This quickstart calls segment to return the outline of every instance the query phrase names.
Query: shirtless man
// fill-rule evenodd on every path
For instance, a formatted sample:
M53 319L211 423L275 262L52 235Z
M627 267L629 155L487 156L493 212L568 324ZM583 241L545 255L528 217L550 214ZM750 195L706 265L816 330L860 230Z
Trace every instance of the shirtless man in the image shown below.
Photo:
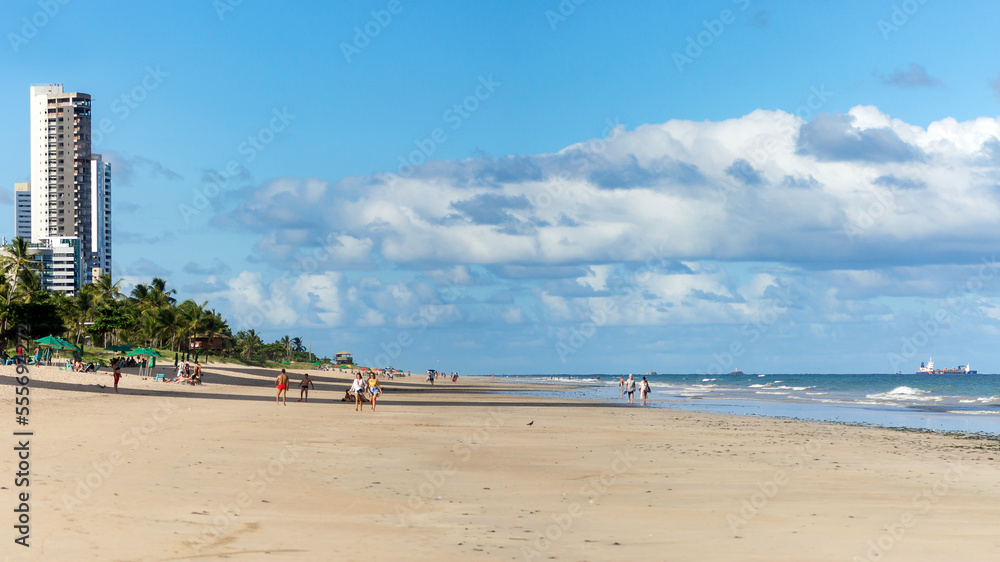
M198 384L201 384L202 380L201 366L200 363L196 361L195 363L194 372L192 378L197 381Z
M284 406L289 384L289 379L285 372L285 369L281 369L280 373L276 379L275 384L277 389L276 404L278 403L278 399L281 398L281 402Z
M300 397L299 402L307 402L308 394L310 387L315 388L308 374L304 374L302 380L300 384Z

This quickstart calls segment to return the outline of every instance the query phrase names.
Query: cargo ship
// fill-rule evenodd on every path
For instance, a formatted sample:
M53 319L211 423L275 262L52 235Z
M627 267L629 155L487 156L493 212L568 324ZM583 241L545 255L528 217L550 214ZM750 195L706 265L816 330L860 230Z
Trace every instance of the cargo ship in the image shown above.
M955 368L948 368L936 369L932 358L926 363L921 363L921 367L917 370L917 374L977 374L977 371L970 368L971 364L961 365Z

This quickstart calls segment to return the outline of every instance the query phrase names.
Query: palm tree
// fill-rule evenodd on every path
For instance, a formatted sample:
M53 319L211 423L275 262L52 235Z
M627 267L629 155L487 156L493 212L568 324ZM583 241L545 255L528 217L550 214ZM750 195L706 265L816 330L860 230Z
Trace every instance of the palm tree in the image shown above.
M292 350L296 352L305 352L306 348L304 347L302 337L296 337L292 339Z
M20 273L23 269L36 268L38 264L31 259L33 253L30 248L28 240L22 237L16 237L0 251L0 272L9 284L6 297L6 301L0 333L6 332L8 319L7 312L15 292L15 288L20 278Z
M154 276L149 287L149 297L152 303L157 307L166 306L171 306L176 304L176 299L171 296L177 293L173 289L166 291L166 280Z
M241 331L237 333L237 344L241 352L242 357L247 360L252 360L254 353L263 343L259 336L254 329L246 331Z
M97 302L102 304L118 300L123 297L120 287L122 279L112 282L111 277L105 274L101 274L94 282L89 285L90 290L94 292Z
M88 323L93 321L94 313L96 309L96 302L91 292L87 291L80 291L73 297L68 297L61 302L64 321L69 327L74 336L74 343L78 345L81 337L86 328Z
M285 358L287 359L292 347L291 339L289 335L286 335L277 341L284 349L286 353L285 354Z

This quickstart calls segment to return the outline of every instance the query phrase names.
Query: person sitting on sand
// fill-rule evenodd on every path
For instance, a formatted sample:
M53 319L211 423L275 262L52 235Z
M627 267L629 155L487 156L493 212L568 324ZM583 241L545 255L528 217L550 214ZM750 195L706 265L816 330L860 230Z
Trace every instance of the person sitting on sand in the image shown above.
M275 385L277 389L276 404L278 403L278 399L282 398L282 404L285 405L285 400L289 383L289 379L286 374L285 369L281 369L280 373L275 380Z
M381 393L381 389L375 372L371 372L367 381L369 400L371 402L372 406L371 410L374 411L376 403L376 399Z
M300 384L300 399L297 400L300 402L307 402L309 389L314 386L312 382L307 373L303 375L303 378Z
M356 411L360 411L363 407L364 394L365 384L360 373L357 373L355 378L349 391L349 394L353 394L356 405Z

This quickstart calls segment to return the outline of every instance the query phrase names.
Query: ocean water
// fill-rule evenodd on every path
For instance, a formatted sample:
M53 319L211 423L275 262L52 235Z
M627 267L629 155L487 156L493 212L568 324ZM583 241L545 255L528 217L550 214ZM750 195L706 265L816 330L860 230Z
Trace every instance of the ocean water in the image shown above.
M742 375L651 375L646 377L652 389L646 407L683 409L696 411L802 419L918 429L1000 435L1000 375L926 375L746 374ZM552 386L543 390L518 393L600 401L629 407L620 396L618 383L620 375L537 375L497 376L497 380L533 382ZM637 391L636 402L641 402Z

